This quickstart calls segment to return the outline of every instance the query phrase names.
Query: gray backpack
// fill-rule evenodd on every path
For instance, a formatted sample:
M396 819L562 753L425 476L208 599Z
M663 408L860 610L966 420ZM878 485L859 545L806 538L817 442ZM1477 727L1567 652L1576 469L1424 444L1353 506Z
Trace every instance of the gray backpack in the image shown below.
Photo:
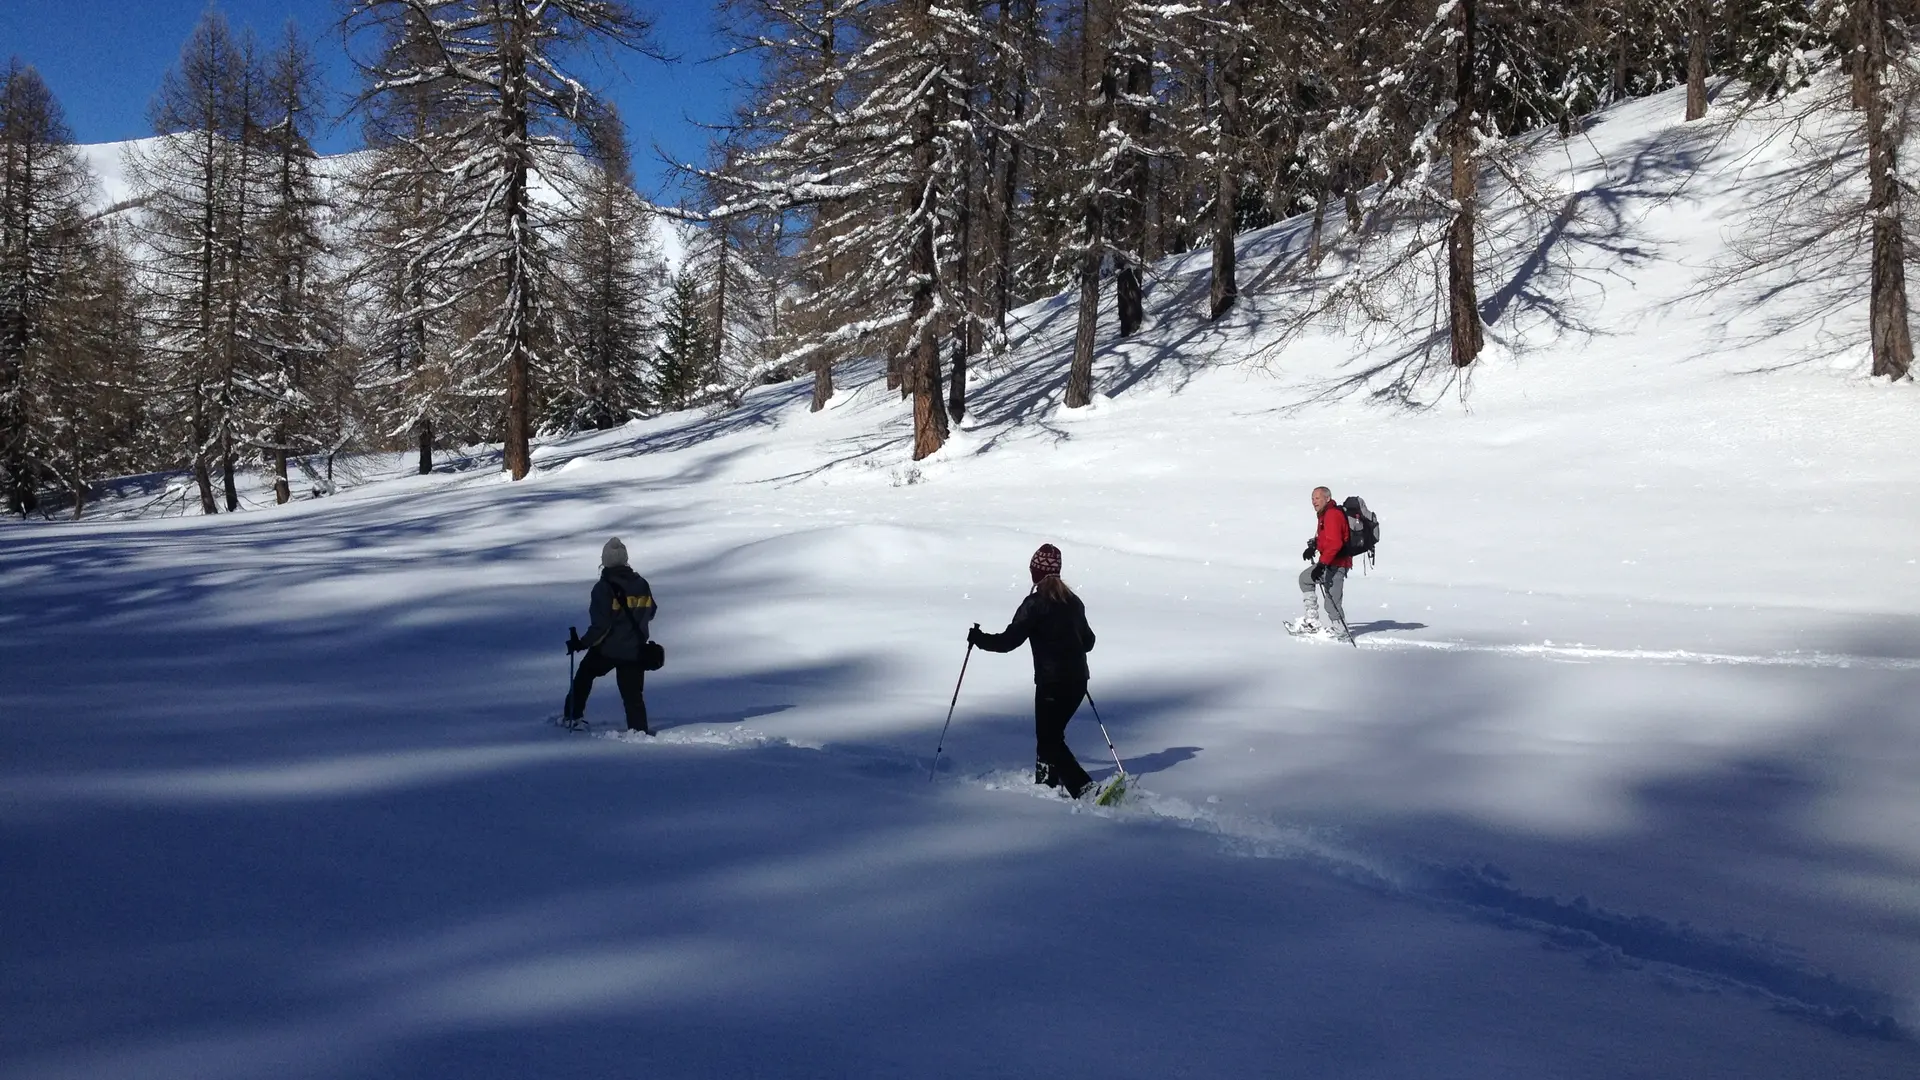
M1339 554L1341 558L1356 558L1365 555L1370 567L1376 557L1375 551L1379 540L1379 519L1368 507L1364 499L1358 496L1350 496L1343 500L1341 506L1346 516L1350 535Z

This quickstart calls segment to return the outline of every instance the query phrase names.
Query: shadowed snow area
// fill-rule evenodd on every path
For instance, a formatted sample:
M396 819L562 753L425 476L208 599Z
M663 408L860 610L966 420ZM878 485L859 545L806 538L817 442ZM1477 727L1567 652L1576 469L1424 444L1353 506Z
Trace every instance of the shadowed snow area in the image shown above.
M1915 388L1861 379L1856 306L1759 337L1747 331L1816 298L1790 281L1766 303L1700 285L1785 163L1758 125L1682 131L1676 96L1623 106L1538 159L1566 200L1540 245L1499 244L1484 260L1491 349L1466 388L1421 365L1425 330L1357 335L1321 323L1281 339L1317 278L1280 286L1307 239L1299 221L1243 237L1243 308L1206 324L1204 252L1160 265L1147 330L1100 352L1093 408L1062 410L1072 296L1025 308L1017 352L976 372L972 415L934 459L909 463L906 407L858 368L825 412L810 415L802 382L761 388L734 412L675 415L539 446L530 479L505 483L485 447L424 478L398 456L358 462L362 483L337 496L209 519L150 516L0 527L0 1073L10 1078L685 1077L1912 1077L1920 1073L1920 567ZM934 781L928 772L971 622L1000 628L1027 590L1027 555L1055 541L1098 634L1091 691L1136 784L1125 805L1099 810L1034 793L1028 659L973 654ZM583 737L542 722L561 708L567 626L581 625L601 543L619 534L655 590L668 667L647 679L657 739L618 735L617 690L601 680ZM1383 519L1379 565L1347 586L1357 648L1289 639L1314 484L1365 496ZM1084 706L1068 738L1096 776L1113 766Z

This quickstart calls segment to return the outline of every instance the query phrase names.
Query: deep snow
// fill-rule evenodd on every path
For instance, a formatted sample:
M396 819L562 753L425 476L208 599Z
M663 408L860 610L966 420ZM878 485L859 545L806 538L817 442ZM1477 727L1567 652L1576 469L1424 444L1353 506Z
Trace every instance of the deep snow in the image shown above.
M672 416L539 447L533 477L512 485L484 467L389 479L254 514L0 528L0 909L6 916L0 1071L15 1077L689 1076L1913 1077L1920 1051L1920 746L1911 705L1920 679L1914 388L1867 383L1845 318L1755 342L1734 331L1797 301L1795 287L1765 302L1699 285L1790 161L1758 128L1683 130L1675 97L1626 105L1550 156L1571 209L1547 250L1503 248L1486 259L1493 348L1467 390L1417 378L1383 402L1400 338L1316 328L1251 361L1298 298L1257 290L1225 327L1203 323L1205 254L1162 264L1149 330L1102 353L1094 408L1060 410L1072 297L1028 308L1019 351L975 379L975 413L935 459L908 463L904 408L871 380L809 415L802 383L765 388L729 414ZM1001 626L1024 592L1026 555L1052 539L1099 632L1092 692L1141 790L1126 808L1092 812L1030 791L1030 683L1025 657L973 656L937 783L926 772L972 621ZM649 680L657 740L616 737L612 680L595 690L592 738L548 727L601 542L618 533L654 586L669 666ZM1348 586L1359 649L1288 640L1313 484L1365 495L1384 520L1380 565ZM1301 249L1300 222L1243 239L1250 282ZM1098 776L1105 751L1084 710L1068 737Z

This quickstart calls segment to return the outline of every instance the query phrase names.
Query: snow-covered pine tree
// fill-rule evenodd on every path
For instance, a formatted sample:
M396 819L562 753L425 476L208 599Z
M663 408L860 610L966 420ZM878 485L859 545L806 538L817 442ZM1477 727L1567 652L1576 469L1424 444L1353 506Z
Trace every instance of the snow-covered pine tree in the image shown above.
M369 412L389 439L410 436L417 445L417 472L431 473L436 438L480 438L492 428L480 418L493 400L480 377L474 349L464 348L455 329L462 305L470 302L472 272L461 243L461 232L483 217L483 192L463 180L454 168L466 154L461 135L485 120L468 114L468 99L449 91L446 78L431 75L438 52L422 12L396 7L368 13L358 28L380 54L376 70L422 72L417 80L361 97L356 103L367 148L343 177L350 258L351 333L364 365L360 385Z
M79 296L88 288L89 246L95 242L85 208L95 182L73 143L60 106L36 70L14 58L0 74L0 424L0 462L9 510L24 516L38 508L40 484L59 476L61 406L56 389L61 364L72 359L85 325L75 321Z
M1215 320L1233 307L1238 297L1236 249L1240 179L1245 163L1241 139L1244 87L1252 64L1253 32L1242 11L1242 0L1219 0L1215 10L1206 11L1205 46L1213 83L1210 160L1214 176L1211 241L1212 254L1209 317Z
M1379 198L1417 228L1443 220L1449 352L1454 368L1467 367L1479 356L1484 339L1477 289L1477 246L1484 181L1495 177L1523 199L1530 197L1524 171L1510 152L1505 137L1564 119L1570 78L1579 75L1560 50L1565 41L1554 32L1556 11L1542 0L1385 0L1368 20L1346 20L1335 32L1357 60L1343 84L1333 128L1347 141L1343 150L1380 180ZM1433 240L1424 231L1376 284L1418 265Z
M833 310L824 310L816 298L838 295L849 265L830 251L815 259L831 221L839 220L845 209L832 197L813 202L779 197L780 178L814 152L827 161L832 151L812 145L843 107L848 92L841 65L854 37L861 0L720 0L720 21L736 52L753 55L759 63L735 128L722 142L721 169L697 177L705 206L738 206L737 214L767 216L781 240L781 268L768 287L788 292L790 312L774 326L766 348L770 356L804 364L813 374L812 412L823 409L834 393L833 366L852 349L851 343L824 344L835 328ZM769 308L770 317L780 314L777 302ZM792 246L800 257L786 258Z
M716 379L728 387L732 398L778 369L774 362L778 295L784 268L776 234L782 226L782 214L710 215L705 228L689 230L681 274L691 278L708 306L704 320L713 339L710 348ZM711 151L715 161L709 175L697 178L710 204L725 199L729 184L716 178L736 174L737 147L724 139Z
M265 58L258 139L267 176L264 211L254 219L252 316L244 330L256 359L244 388L252 395L255 429L247 440L264 451L272 467L276 503L290 499L288 453L310 451L327 442L316 417L309 382L322 381L321 366L340 362L338 315L340 299L334 288L335 268L323 224L329 209L314 175L315 154L311 140L320 92L316 67L308 44L290 23L280 44Z
M1755 122L1779 124L1774 136L1795 156L1792 164L1766 192L1767 213L1757 215L1712 279L1714 286L1764 298L1762 333L1769 336L1785 325L1804 326L1851 310L1866 290L1865 336L1833 335L1829 347L1835 354L1860 346L1869 354L1871 375L1897 380L1912 377L1913 347L1905 276L1910 255L1904 228L1914 204L1901 159L1911 141L1911 118L1920 112L1920 61L1912 35L1919 11L1911 0L1836 0L1806 5L1805 49L1795 48L1800 64L1831 57L1835 78L1816 79L1792 102L1770 108ZM1752 27L1734 38L1733 51L1745 64L1775 37ZM1775 61L1760 64L1763 71L1792 71ZM1781 279L1794 283L1789 294L1779 293Z
M1178 251L1206 236L1214 257L1209 310L1214 319L1231 308L1238 296L1234 244L1236 234L1323 204L1330 180L1324 169L1314 169L1314 151L1325 146L1311 136L1308 109L1326 94L1324 4L1311 0L1259 5L1245 0L1208 0L1188 6L1163 39L1168 70L1167 124L1173 135L1155 148L1161 245ZM1182 205L1181 193L1204 193L1204 199Z
M647 49L650 24L624 0L348 0L348 32L382 35L397 20L411 20L410 31L426 36L430 51L382 50L364 64L370 97L402 95L425 83L456 99L457 124L445 133L448 147L458 153L445 163L458 186L477 196L487 212L447 237L454 264L465 272L459 298L477 318L472 337L457 346L457 367L471 361L482 377L467 392L496 380L504 383L504 469L517 481L530 471L535 371L555 361L550 342L554 300L563 290L551 260L552 212L533 196L536 180L558 187L590 111L591 92L568 68L569 56L580 49L607 46Z
M1847 55L1852 76L1859 79L1864 51L1848 49L1851 7L1830 0L1749 0L1725 6L1727 36L1732 40L1726 69L1756 97L1769 100L1805 88L1816 70ZM1863 106L1864 98L1854 103Z
M246 355L241 322L248 285L247 228L260 191L254 109L259 86L250 43L234 34L217 8L208 10L190 35L177 66L168 72L153 105L152 120L158 139L130 148L125 166L145 208L146 277L151 287L152 352L164 371L165 411L175 424L174 440L188 456L204 514L218 512L212 486L212 463L220 461L228 511L239 506L233 474L237 449L234 402Z
M714 374L712 347L714 338L706 320L707 305L693 277L685 273L674 273L660 324L660 345L654 365L653 396L659 407L670 410L683 410L703 403Z
M1578 62L1590 74L1595 90L1593 104L1611 103L1659 92L1684 79L1687 47L1685 0L1587 0L1563 19L1563 27L1575 40L1582 55Z
M624 125L613 107L601 107L587 125L588 138L578 177L569 185L570 217L562 227L558 258L570 295L560 314L559 329L564 346L560 363L544 388L543 422L564 430L607 429L642 415L651 404L648 355L665 268L652 235L650 210L635 190Z
M1096 342L1102 271L1110 257L1114 268L1121 335L1132 334L1142 318L1141 251L1149 132L1154 108L1154 43L1166 26L1156 18L1160 5L1140 0L1086 0L1080 6L1072 33L1078 63L1072 76L1079 101L1074 132L1067 144L1075 186L1073 211L1079 227L1074 240L1078 302L1078 326L1065 395L1066 407L1077 408L1090 403L1092 359Z
M72 286L63 290L53 309L54 337L60 343L48 372L47 416L53 421L45 429L46 464L72 501L72 517L80 518L93 483L150 467L152 459L145 445L146 414L141 391L142 319L136 270L124 235L125 223L93 220L83 232Z
M976 110L985 147L982 177L986 187L987 241L982 245L981 274L991 297L987 316L997 345L1005 342L1008 312L1033 298L1044 281L1036 282L1022 270L1033 263L1019 254L1032 231L1021 227L1023 216L1031 214L1031 203L1022 199L1034 150L1034 131L1048 114L1043 107L1041 69L1048 48L1038 0L1005 0L997 5L987 48L983 50L985 98Z
M833 288L811 296L823 329L800 343L781 362L806 362L823 350L870 348L889 356L892 382L913 398L915 459L934 453L946 439L949 419L941 399L940 340L972 314L955 301L957 248L955 204L972 135L961 100L967 63L986 39L971 0L844 0L830 14L851 26L847 59L786 95L762 95L730 181L735 194L713 212L715 217L805 214L808 228L799 256L805 271L834 276Z

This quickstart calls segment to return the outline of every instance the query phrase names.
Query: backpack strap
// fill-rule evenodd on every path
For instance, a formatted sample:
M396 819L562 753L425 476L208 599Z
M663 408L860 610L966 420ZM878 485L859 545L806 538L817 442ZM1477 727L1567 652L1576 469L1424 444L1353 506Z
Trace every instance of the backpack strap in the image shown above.
M613 592L616 603L625 615L630 626L643 645L650 640L648 633L640 626L632 611L631 606L627 603L628 595L616 582L609 577L606 581Z

